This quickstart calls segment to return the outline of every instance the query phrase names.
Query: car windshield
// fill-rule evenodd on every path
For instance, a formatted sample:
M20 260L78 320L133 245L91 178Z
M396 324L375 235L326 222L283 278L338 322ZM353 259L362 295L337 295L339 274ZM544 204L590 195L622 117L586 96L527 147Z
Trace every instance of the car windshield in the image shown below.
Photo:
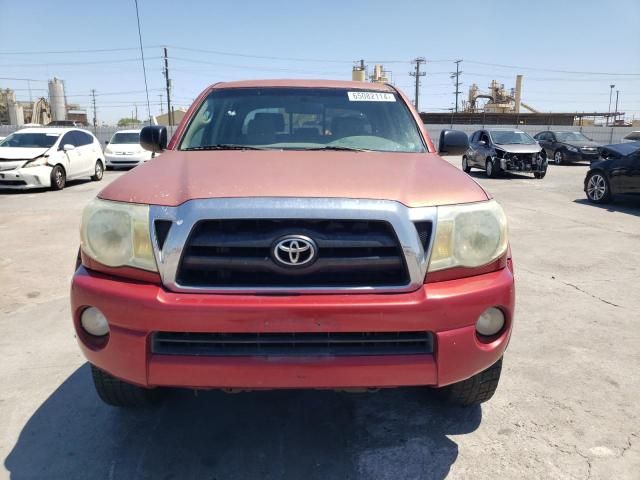
M531 136L526 133L518 131L508 131L492 130L490 133L495 144L502 144L500 145L509 144L535 144L536 142Z
M36 148L49 148L54 145L59 136L59 133L41 133L29 132L27 133L15 133L10 135L0 142L0 147Z
M555 134L558 141L563 142L587 142L591 140L579 132L556 132Z
M270 88L233 88L213 90L201 104L186 130L180 145L180 150L233 149L350 150L360 150L402 152L424 152L425 148L416 123L403 100L394 93L386 92L329 88Z
M115 133L111 139L110 144L139 144L140 138L140 134L137 132L123 132L121 133Z

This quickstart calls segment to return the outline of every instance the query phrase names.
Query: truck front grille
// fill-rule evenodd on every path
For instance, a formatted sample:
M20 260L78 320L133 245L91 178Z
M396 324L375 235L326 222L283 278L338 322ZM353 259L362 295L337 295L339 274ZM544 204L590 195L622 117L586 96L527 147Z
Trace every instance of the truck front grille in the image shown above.
M392 355L428 355L433 353L433 335L429 332L384 332L288 333L207 333L153 332L151 339L151 350L153 354L164 355L209 356L369 356Z
M185 245L176 276L177 284L187 287L355 287L401 286L409 284L409 277L402 250L392 226L383 221L347 220L253 219L202 220L195 225ZM306 267L288 268L274 260L274 246L278 240L288 235L302 235L313 240L317 246L317 258Z

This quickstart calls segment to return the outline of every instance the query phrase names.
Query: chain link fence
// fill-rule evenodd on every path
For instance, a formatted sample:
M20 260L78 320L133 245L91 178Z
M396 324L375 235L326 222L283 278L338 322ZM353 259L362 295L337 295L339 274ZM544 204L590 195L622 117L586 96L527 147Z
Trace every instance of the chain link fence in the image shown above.
M635 130L639 127L608 127L588 126L580 127L576 126L548 127L541 125L522 125L515 127L512 125L492 125L470 124L458 125L454 123L453 125L441 124L425 124L428 132L437 149L441 130L446 129L454 129L463 131L469 135L477 130L485 128L516 128L532 135L545 130L579 131L589 138L596 142L604 144L617 143L622 142L623 137ZM93 128L86 128L84 129L93 132L103 146L105 141L109 141L115 132L126 128L111 126L99 126L94 132ZM5 137L22 127L6 125L0 125L0 137ZM168 138L171 138L177 127L167 127L168 131Z
M142 127L127 127L105 126L98 126L95 130L91 127L78 127L92 133L96 136L102 145L104 146L105 141L109 141L115 132L122 130L141 128ZM18 130L26 127L21 127L9 125L0 125L0 137L5 137ZM168 127L167 125L168 134L168 138L171 138L177 128L176 126ZM59 127L62 128L69 128L67 127Z
M460 125L454 123L453 125L449 124L424 124L437 149L440 133L443 129L453 129L463 131L469 135L478 130L483 129L496 129L500 128L515 129L525 132L533 136L538 133L546 130L569 131L575 131L580 132L594 141L603 144L611 144L620 143L624 137L633 131L638 129L638 127L627 127L573 126L555 126L533 125L520 125L516 127L512 125L497 125L465 124Z

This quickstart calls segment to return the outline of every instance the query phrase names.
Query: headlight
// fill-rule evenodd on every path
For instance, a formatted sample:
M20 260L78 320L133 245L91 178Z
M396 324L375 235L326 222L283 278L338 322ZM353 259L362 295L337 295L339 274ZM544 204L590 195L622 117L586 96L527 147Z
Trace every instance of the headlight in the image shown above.
M112 154L113 153L111 149L108 147L106 147L104 151L104 153L108 154Z
M44 165L47 163L48 157L42 156L25 163L21 168L24 168L40 166Z
M575 153L579 152L579 149L575 147L571 146L568 146L566 147L568 151Z
M143 205L106 201L98 199L94 199L84 208L81 229L81 245L84 253L101 264L111 267L129 266L151 271L158 271L154 256L150 237L149 224L149 205Z
M435 271L455 267L477 267L487 264L503 255L507 248L507 222L504 212L498 203L492 200L491 201L453 206L438 207L436 232L429 265L429 271Z

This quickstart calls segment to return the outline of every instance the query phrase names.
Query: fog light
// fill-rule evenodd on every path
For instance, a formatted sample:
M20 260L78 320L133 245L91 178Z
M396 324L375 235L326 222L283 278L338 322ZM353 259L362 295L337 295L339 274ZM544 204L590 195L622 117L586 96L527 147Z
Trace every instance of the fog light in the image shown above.
M81 324L85 331L90 334L96 336L103 336L109 334L109 326L106 318L101 311L94 307L89 307L82 312L81 317Z
M495 307L490 307L481 314L476 323L476 329L479 334L485 336L491 336L495 335L503 328L505 321L504 315L502 311Z

